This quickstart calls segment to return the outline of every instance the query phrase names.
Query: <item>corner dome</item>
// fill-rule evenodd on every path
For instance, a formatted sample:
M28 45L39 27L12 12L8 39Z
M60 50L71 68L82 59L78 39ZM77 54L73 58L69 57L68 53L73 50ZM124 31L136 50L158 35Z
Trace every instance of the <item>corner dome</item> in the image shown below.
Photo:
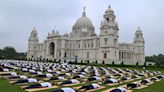
M105 12L106 13L114 13L113 9L112 11L110 4L108 8Z
M85 11L85 7L81 17L79 18L78 19L75 23L73 27L74 28L78 28L85 27L90 28L94 28L94 26L92 24L91 20L87 17Z

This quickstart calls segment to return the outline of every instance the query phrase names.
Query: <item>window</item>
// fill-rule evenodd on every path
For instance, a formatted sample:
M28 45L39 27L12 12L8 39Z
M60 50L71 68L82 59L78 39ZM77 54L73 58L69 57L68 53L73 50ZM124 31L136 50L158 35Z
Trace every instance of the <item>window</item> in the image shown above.
M72 44L70 44L70 49L72 46Z
M117 39L114 39L114 46L116 46Z
M105 52L104 54L104 59L108 58L107 57L107 54Z
M124 59L124 53L122 51L122 59Z
M70 56L71 58L71 54L70 52Z
M108 38L104 38L105 44L106 46L107 44L107 42Z
M75 31L75 34L77 34L77 31Z
M67 53L65 51L64 57L68 56L67 55Z
M67 44L65 42L65 47L67 47Z
M87 52L87 58L89 58L89 52Z
M109 22L109 18L106 18L106 21Z
M80 44L78 46L80 49Z
M36 34L34 34L34 38L36 38Z
M59 52L59 57L61 57L61 52Z
M93 48L93 44L92 42L92 46Z

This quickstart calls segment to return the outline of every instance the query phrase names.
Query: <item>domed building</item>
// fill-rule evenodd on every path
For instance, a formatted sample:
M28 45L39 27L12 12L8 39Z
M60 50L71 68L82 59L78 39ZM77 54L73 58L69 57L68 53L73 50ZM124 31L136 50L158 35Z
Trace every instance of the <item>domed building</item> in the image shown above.
M29 38L28 43L27 58L30 59L36 60L40 59L57 60L65 61L63 60L70 61L74 61L81 62L81 61L89 63L111 64L119 64L123 63L129 65L137 65L135 64L143 65L145 61L144 43L145 43L143 35L141 29L138 27L135 34L133 43L119 43L119 29L118 24L115 19L116 17L111 7L109 6L105 12L103 16L103 19L100 26L100 33L98 36L95 32L95 29L93 25L91 20L87 17L85 10L82 12L82 16L75 21L75 23L72 28L72 32L70 34L66 32L64 35L59 34L58 30L52 30L52 33L48 33L47 39L45 39L43 43L39 43L39 41L36 28L33 29Z

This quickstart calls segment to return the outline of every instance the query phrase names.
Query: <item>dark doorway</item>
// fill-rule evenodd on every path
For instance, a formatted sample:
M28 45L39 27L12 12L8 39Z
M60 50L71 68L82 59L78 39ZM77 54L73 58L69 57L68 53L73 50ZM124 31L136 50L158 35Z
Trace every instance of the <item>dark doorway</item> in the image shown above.
M55 47L55 45L52 41L49 46L49 54L54 57Z

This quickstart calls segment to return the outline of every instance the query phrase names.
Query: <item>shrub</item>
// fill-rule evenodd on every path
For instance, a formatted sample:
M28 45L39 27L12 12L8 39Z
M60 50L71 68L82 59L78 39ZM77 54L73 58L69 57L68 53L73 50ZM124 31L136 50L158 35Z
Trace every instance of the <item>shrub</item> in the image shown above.
M105 61L103 59L102 64L105 64Z
M60 63L61 62L60 58L58 62Z
M81 60L81 63L83 63L83 60Z
M113 60L112 65L116 65L115 64Z
M123 62L122 60L121 65L124 66L124 61Z
M136 66L139 66L139 63L137 61Z
M97 62L98 64L97 59L95 63L97 64Z
M89 65L89 60L87 62Z

